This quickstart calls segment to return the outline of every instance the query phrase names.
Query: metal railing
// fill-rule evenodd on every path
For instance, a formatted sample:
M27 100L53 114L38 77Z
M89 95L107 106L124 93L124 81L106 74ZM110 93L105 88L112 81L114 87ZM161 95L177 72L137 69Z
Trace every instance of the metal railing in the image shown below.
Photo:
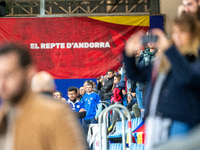
M106 115L110 110L114 110L119 113L122 118L122 138L123 150L127 149L126 148L125 137L125 119L124 114L119 110L121 109L125 110L128 115L128 124L129 140L130 138L129 142L129 146L130 146L132 142L131 138L132 140L132 133L131 135L132 130L131 125L131 116L127 108L120 104L114 104L116 105L111 105L111 106L103 110L99 116L98 120L99 124L99 144L100 150L107 150L107 135L107 130L106 126L105 126L107 122L106 123L107 119L106 121ZM102 137L102 130L105 134L103 134L104 135L106 136L106 137ZM102 128L102 118L103 120L103 131ZM103 147L102 144L102 140L103 138Z
M50 15L68 15L66 16L73 15L97 15L102 14L100 15L119 14L127 14L132 13L130 14L139 13L149 13L150 11L150 4L149 0L120 0L115 6L115 0L14 0L16 1L11 0L7 0L6 3L8 7L10 13L5 16L41 16L46 17Z

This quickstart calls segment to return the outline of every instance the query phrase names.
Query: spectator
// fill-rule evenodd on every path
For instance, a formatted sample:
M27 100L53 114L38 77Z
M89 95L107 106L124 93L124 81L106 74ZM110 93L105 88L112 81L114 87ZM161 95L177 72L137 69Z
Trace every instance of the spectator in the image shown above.
M141 117L141 113L139 108L138 107L137 101L136 98L133 97L131 93L129 96L128 94L127 101L127 107L131 114L133 115L134 113L135 118Z
M62 97L62 93L60 91L56 91L53 93L53 97L56 99L61 99Z
M100 89L102 93L102 98L101 96L102 101L106 101L110 103L110 99L112 94L112 89L114 77L114 72L113 70L109 70L108 73L108 79L102 87L102 82L99 82L98 87L99 91Z
M93 90L93 86L92 82L89 82L87 85L87 92L83 97L83 101L86 112L86 115L84 119L85 130L87 134L88 129L88 125L92 123L98 123L97 120L99 115L102 110L102 105L101 100L98 94L94 93ZM97 107L98 109L95 108Z
M93 92L97 93L98 95L98 89L95 82L94 81L90 81L93 83Z
M67 101L68 105L69 103L71 107L74 112L76 112L79 119L84 118L86 115L86 109L85 111L83 102L78 101L77 98L78 94L77 92L77 88L75 87L69 87L68 90L68 94L69 100Z
M83 96L86 92L84 86L80 87L80 95Z
M121 75L121 68L123 67L119 67L118 70L117 74L118 72L118 75Z
M195 19L189 14L183 13L180 17L174 20L172 28L172 38L175 45L170 45L163 32L157 29L152 32L159 37L158 45L161 51L156 59L151 75L151 66L140 68L136 67L135 62L135 58L133 57L134 49L141 47L140 38L144 35L140 32L130 38L127 43L125 60L126 62L127 74L129 77L139 81L144 81L148 80L149 82L145 97L145 105L146 103L145 111L147 130L148 130L146 144L146 149L151 149L152 147L165 142L170 138L187 133L189 130L200 122L200 103L199 99L200 95L199 91L200 89L200 72L199 47L200 31L199 26Z
M82 102L82 99L81 101L82 97L80 94L78 94L77 99L77 100Z
M97 91L97 95L98 93L101 98L101 92L98 88L99 81L100 82L101 82L103 77L98 77L97 80L97 86L96 87Z
M143 82L136 82L136 90L135 88L137 101L138 106L140 109L144 109L143 102L143 97L145 96L143 96L145 88L146 82L147 81ZM144 52L139 50L137 50L135 54L136 61L136 65L139 67L143 67L149 65L150 65L150 61L146 62L144 61L148 60L149 57L148 57L145 59L144 55ZM147 56L149 55L145 55L146 56Z
M120 71L121 75L121 81L125 81L126 74L125 67L125 63L123 61L123 66L122 66Z
M33 77L31 86L33 91L37 93L45 94L51 96L52 96L54 91L55 91L55 83L53 77L48 73L44 71L40 71L42 72L37 72Z
M132 111L132 107L135 103L136 102L131 100L133 99L131 95L128 95L127 98L127 107L130 112Z
M85 89L86 94L87 92L87 84L91 82L88 80L86 80L83 85Z
M156 54L158 52L158 48L157 50L155 43L151 43L151 42L147 44L148 48L146 49L145 50L143 54L142 54L144 58L143 60L144 62L143 61L144 64L142 65L147 66L154 63Z
M114 75L113 88L112 86L113 95L111 97L111 104L117 103L122 104L122 100L123 98L122 93L122 89L125 89L125 82L123 81L120 82L121 78L121 76L119 75L115 76ZM113 110L113 115L112 122L118 121L121 120L118 112L114 111Z
M149 66L151 63L152 65L155 59L155 55L157 54L158 50L157 48L156 50L156 47L154 43L148 43L147 45L147 49L145 51L141 51L140 50L136 50L135 55L136 61L136 65L141 68L145 66ZM136 90L137 106L135 105L137 107L132 107L137 109L138 106L140 110L144 109L143 101L144 95L143 95L145 91L146 83L147 81L143 82L136 82ZM139 55L139 51L141 52L140 53Z
M78 100L81 101L82 101L82 98L85 93L86 93L85 88L83 85L82 87L80 87L79 91L80 89L80 93L77 97Z
M54 92L56 87L55 82L52 76L48 73L44 71L39 71L41 72L37 72L33 77L32 82L32 90L37 93L40 94L44 94L52 97L52 94L54 98L55 94L57 95L57 99L58 100L63 101L61 102L66 102L66 101L62 96L58 96L59 95L61 94L62 95L62 93L58 91L59 92Z
M111 103L121 103L122 105L122 100L123 98L122 93L122 89L125 89L125 82L121 81L123 82L120 82L121 78L121 77L122 76L118 75L114 77L113 88L112 86L113 95L111 97Z
M84 135L81 130L81 127L76 120L75 115L71 111L69 107L51 99L50 97L37 94L33 93L31 89L31 84L32 78L35 72L35 68L32 61L28 50L21 46L18 46L14 44L8 44L1 47L0 50L0 96L2 100L2 105L10 107L5 111L3 116L0 121L0 149L3 150L11 149L20 150L47 150L51 149L56 150L75 150L73 149L79 150L88 149Z
M101 78L102 77L98 77L97 80L97 84L98 84Z
M126 106L129 111L131 115L132 116L133 116L133 112L132 107L137 101L135 97L135 93L131 93L131 92L128 94L127 95L124 89L122 90L123 96L126 96L125 100L127 101L126 104L125 106L124 104L125 108ZM123 112L127 115L127 114L124 110Z
M66 99L62 97L62 93L59 91L55 91L53 94L53 96L54 98L63 102L66 103Z
M125 89L122 89L123 102L123 104L126 108L127 106L127 94Z

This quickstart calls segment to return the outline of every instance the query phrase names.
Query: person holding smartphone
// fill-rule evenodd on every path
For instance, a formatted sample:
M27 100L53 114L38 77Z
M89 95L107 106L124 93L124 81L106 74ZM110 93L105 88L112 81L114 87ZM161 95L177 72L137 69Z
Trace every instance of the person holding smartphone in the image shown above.
M200 43L200 30L198 22L196 18L190 14L184 13L180 17L175 19L172 26L172 36L173 44L169 42L164 33L159 29L155 29L152 31L154 35L158 36L158 40L157 44L160 50L155 60L154 65L146 66L141 68L135 65L135 61L134 52L142 46L141 41L142 36L144 36L144 32L141 31L133 35L127 42L124 57L126 68L128 78L141 82L147 81L147 87L144 101L145 107L145 120L147 128L146 145L145 149L150 150L154 147L166 142L169 139L186 134L196 125L200 123L200 92L200 57L199 59L200 51L199 45Z

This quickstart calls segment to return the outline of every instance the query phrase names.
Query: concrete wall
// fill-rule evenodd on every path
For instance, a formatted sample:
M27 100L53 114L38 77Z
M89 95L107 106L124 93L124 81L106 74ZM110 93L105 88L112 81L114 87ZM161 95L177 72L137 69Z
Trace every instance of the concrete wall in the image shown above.
M169 32L170 34L171 24L173 20L177 15L177 12L178 6L182 4L182 0L160 0L160 12L161 14L165 14L166 16L166 31L167 35Z

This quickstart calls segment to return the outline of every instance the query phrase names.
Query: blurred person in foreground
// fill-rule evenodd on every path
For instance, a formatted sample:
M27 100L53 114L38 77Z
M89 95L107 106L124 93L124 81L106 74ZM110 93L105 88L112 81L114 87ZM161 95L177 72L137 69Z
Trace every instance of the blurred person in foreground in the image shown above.
M188 133L188 131L200 122L200 71L199 46L200 32L199 25L196 18L189 14L183 13L180 17L174 20L172 27L172 39L174 44L170 43L162 31L158 29L153 29L153 34L158 36L158 42L157 42L160 52L157 56L153 66L147 66L139 69L135 64L134 51L141 47L141 38L144 34L142 31L138 32L129 39L126 45L125 56L124 54L128 77L135 80L141 81L148 80L146 95L145 93L145 112L147 131L146 145L144 149L151 150L155 146L164 143L169 139Z
M189 132L189 134L175 138L171 139L167 142L163 144L159 145L158 146L153 148L153 150L199 150L200 148L200 125L197 126L190 131L192 132Z
M0 47L0 98L5 109L4 108L3 114L1 111L0 130L0 150L63 150L68 149L75 150L73 149L80 150L87 149L87 145L77 119L69 107L58 102L52 99L48 96L36 94L32 92L31 88L31 84L32 78L35 72L35 67L32 61L29 51L25 48L21 46L14 44L8 44Z

